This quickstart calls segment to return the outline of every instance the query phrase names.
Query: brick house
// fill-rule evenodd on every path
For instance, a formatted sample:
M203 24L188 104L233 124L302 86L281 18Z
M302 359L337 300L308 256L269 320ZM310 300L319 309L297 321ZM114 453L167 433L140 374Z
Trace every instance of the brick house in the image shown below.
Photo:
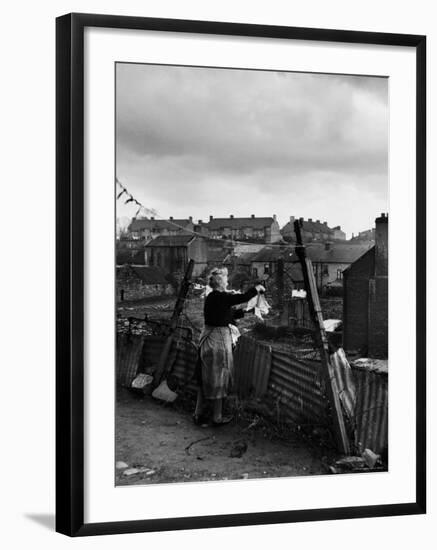
M235 217L232 215L228 218L215 218L211 215L209 221L206 225L210 237L216 239L233 239L242 241L246 240L255 242L270 243L281 241L282 237L280 232L280 228L275 215L271 217L256 217L254 214L249 217Z
M299 218L301 225L301 230L302 238L304 242L329 240L333 238L333 231L328 226L326 221L322 222L318 220ZM290 221L281 229L281 233L285 241L295 241L294 222L296 219L294 216L290 216Z
M173 236L159 236L149 242L145 245L145 264L149 266L160 267L165 273L179 278L185 271L189 261L193 258L194 262L193 278L201 275L207 267L207 245L204 238L189 234L187 235L182 234Z
M138 300L143 298L150 297L169 295L173 294L173 286L166 280L164 272L159 268L140 265L131 265L127 264L122 266L117 266L116 277L117 301L132 300Z
M275 275L277 270L278 260L281 259L285 261L293 254L293 247L279 246L272 247L266 246L251 258L251 273L254 278L267 279Z
M352 238L350 240L351 242L355 242L359 241L364 242L370 242L374 243L375 239L375 228L370 229L359 232L357 235L352 234Z
M346 239L346 233L342 230L340 225L339 225L332 228L332 239L335 240L345 241Z
M312 262L314 275L319 292L324 292L327 285L337 282L342 284L343 275L343 271L347 268L360 257L369 249L369 245L365 244L354 244L335 242L327 242L323 243L313 243L305 249L307 256ZM290 261L297 263L299 260L295 253Z
M363 356L378 358L386 358L388 354L388 216L382 214L375 222L375 245L348 268L344 272L343 330L344 348L349 351L357 351Z
M192 217L185 219L175 219L171 216L168 220L156 219L152 217L150 218L133 218L129 226L128 230L132 239L143 240L147 242L159 236L169 236L178 235L185 232L185 231L190 232L194 231L194 225Z

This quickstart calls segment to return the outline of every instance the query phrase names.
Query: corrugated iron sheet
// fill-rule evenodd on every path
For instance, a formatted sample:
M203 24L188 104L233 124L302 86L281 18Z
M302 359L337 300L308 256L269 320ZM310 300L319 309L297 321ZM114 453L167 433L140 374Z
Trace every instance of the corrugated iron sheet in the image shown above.
M366 369L357 369L352 366L352 371L356 387L357 399L355 411L355 439L358 452L362 452L366 447L377 453L382 453L386 451L388 446L388 376L384 373L373 372Z
M320 374L321 364L316 361L303 361L298 359L289 351L284 351L273 349L271 371L268 386L268 392L270 396L281 404L281 411L288 421L299 424L312 424L317 425L326 424L326 401L324 397L320 380Z
M342 348L339 348L335 353L330 356L331 363L334 369L334 374L336 381L340 402L350 422L354 422L356 401L356 389L351 367Z
M147 335L118 334L117 341L117 383L129 388L137 373L153 374L159 360L160 354L166 338L165 336ZM193 391L197 388L193 380L194 371L197 358L197 349L192 341L175 338L169 356L169 372L168 376L176 386Z
M197 391L197 385L193 378L198 355L197 346L192 341L186 340L179 340L181 341L176 341L174 346L176 354L170 373L170 375L176 379L179 388L193 392Z
M267 389L271 366L271 347L265 344L258 342L252 338L241 336L234 353L234 389L240 397L261 397L266 393Z
M117 366L116 364L117 383L121 385L129 388L138 371L139 367L140 359L143 347L144 335L135 335L127 333L122 334L117 334Z

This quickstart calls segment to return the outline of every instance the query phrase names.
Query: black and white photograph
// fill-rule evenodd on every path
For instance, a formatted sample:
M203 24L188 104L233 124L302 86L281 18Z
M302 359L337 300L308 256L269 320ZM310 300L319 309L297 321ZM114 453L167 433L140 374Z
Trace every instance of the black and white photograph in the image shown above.
M388 427L388 247L389 216L388 183L388 79L382 77L116 62L115 70L115 189L116 351L115 482L116 486L234 480L379 472L389 470Z

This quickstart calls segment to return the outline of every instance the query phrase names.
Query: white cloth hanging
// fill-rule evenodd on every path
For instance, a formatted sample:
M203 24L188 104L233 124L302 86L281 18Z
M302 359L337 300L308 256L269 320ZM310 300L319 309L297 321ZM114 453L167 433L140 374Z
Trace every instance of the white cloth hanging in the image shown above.
M268 314L271 307L268 303L266 299L264 294L259 294L252 299L247 303L246 311L254 309L254 314L261 320L263 320L263 316Z

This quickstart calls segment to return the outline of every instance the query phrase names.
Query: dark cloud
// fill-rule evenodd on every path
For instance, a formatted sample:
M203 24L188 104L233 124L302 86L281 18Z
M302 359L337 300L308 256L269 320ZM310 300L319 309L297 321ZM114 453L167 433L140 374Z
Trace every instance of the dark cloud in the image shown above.
M205 200L211 202L211 188L216 185L227 186L231 183L238 201L250 192L263 193L271 211L278 192L307 194L335 192L335 185L341 185L344 193L362 197L373 209L373 198L386 207L387 193L388 118L388 88L386 79L348 76L127 64L117 64L117 172L120 177L126 177L138 192L146 192L155 201L164 204L171 196L179 205L191 196L195 208Z

